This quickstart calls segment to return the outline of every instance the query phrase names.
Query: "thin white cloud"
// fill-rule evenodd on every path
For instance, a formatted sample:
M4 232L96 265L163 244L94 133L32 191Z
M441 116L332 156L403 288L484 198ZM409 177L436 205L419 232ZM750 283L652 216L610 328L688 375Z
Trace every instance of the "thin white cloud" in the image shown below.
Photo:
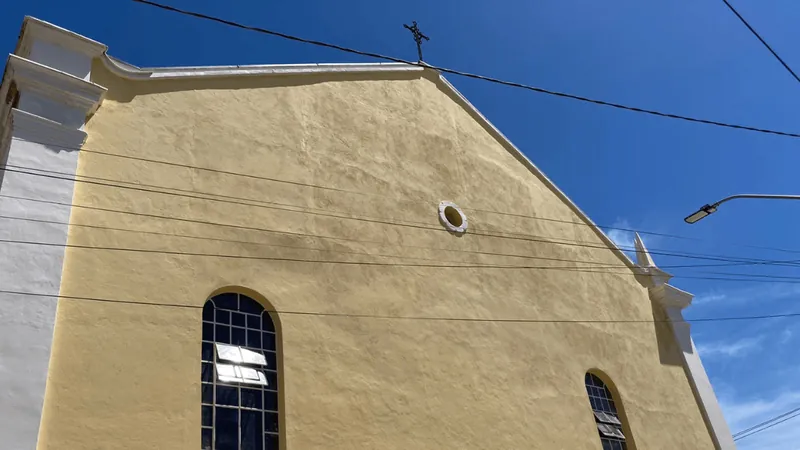
M785 344L789 342L792 339L794 332L791 328L785 328L781 333L780 342L781 344Z
M796 298L800 297L800 285L796 284L773 283L757 285L741 288L736 288L722 291L718 289L697 295L691 304L698 306L704 306L722 302L727 306L731 306L745 303L762 304L767 302L789 298Z
M756 337L754 338L746 338L731 342L725 342L721 341L706 343L701 343L697 345L697 350L702 358L727 357L740 357L750 352L761 348L762 337Z
M785 391L771 399L758 398L751 400L741 400L737 398L726 398L721 400L721 407L733 433L740 431L789 411L800 406L800 391ZM800 416L752 436L737 441L737 450L800 450Z
M722 301L726 299L727 295L723 293L708 293L699 295L694 298L692 302L693 305L713 303Z
M617 219L612 226L607 232L608 237L624 250L629 252L634 246L634 233L626 230L632 229L630 223L624 219Z

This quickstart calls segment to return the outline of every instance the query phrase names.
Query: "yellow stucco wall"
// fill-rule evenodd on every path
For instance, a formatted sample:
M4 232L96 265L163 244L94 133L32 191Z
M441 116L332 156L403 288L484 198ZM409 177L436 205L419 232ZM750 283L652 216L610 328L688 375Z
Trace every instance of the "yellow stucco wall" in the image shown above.
M80 175L251 199L250 206L77 182L73 203L94 208L72 208L72 223L162 233L148 234L75 226L70 228L69 244L190 253L244 255L249 259L78 248L67 248L61 295L115 300L183 305L188 308L64 299L59 305L39 449L199 449L201 307L211 293L224 286L242 286L257 292L276 310L423 317L649 320L657 313L644 288L623 268L614 274L534 269L478 269L349 265L290 261L284 259L366 261L413 264L486 264L566 267L575 263L486 255L494 253L589 261L622 267L622 260L610 250L481 236L499 231L603 245L590 227L483 212L491 210L570 221L579 217L519 161L428 73L240 78L186 81L135 82L119 79L97 64L92 80L110 89L106 101L88 125L88 150L203 167L341 189L328 190L82 152L78 171ZM651 323L502 323L383 319L277 314L282 333L282 420L286 450L418 449L600 449L583 382L585 371L596 368L615 381L637 449L713 449L668 327ZM451 200L466 209L471 231L460 238L439 230L436 208L440 200ZM419 224L421 228L267 208L264 201L314 208L314 212ZM340 237L350 241L271 233L257 229ZM209 237L219 241L170 236L176 234ZM359 256L354 252L396 256ZM126 215L109 209L150 215ZM221 227L215 222L250 228Z

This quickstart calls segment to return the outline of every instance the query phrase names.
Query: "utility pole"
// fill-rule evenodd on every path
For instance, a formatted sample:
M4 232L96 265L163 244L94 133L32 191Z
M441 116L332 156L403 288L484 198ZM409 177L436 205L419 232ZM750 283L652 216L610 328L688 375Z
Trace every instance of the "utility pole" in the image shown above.
M419 29L416 21L413 21L411 26L404 24L404 27L412 33L417 46L419 62L423 62L422 43L423 39L427 41L430 39L419 30Z

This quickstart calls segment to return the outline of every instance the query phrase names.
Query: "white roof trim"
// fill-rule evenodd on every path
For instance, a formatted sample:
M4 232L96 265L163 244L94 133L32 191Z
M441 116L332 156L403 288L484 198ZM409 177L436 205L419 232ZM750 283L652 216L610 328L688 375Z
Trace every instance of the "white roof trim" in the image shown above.
M123 62L108 55L104 55L103 60L104 64L112 73L123 78L133 80L175 79L201 77L261 76L268 75L295 75L329 73L366 73L407 72L424 71L423 67L415 66L399 63L362 63L340 64L291 64L269 65L217 66L183 67L167 68L140 68Z
M16 82L21 93L27 90L39 92L53 99L59 100L66 104L85 109L87 114L92 114L99 106L103 99L106 92L106 88L45 65L11 54L7 63L10 79Z
M27 15L24 20L20 39L15 54L26 57L33 40L38 38L52 43L87 55L93 57L103 54L108 48L103 44L68 30L55 25Z
M293 75L330 73L367 73L418 72L435 69L401 63L308 64L282 65L209 66L201 67L151 68L139 68L104 54L103 61L108 69L120 77L132 80L144 80L243 76L276 75ZM443 76L437 72L439 80L445 88L453 93L474 116L488 128L493 131L511 153L572 209L575 214L597 232L602 240L635 274L639 274L636 264L600 228L562 191L496 127L479 111ZM637 278L641 285L644 282Z

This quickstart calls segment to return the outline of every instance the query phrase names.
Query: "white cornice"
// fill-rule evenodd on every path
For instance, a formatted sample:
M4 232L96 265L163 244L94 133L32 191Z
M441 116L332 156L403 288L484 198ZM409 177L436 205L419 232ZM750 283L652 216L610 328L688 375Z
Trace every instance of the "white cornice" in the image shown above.
M670 274L656 267L642 267L637 264L633 268L634 273L640 276L640 284L646 287L651 288L659 286L668 283L673 276Z
M11 126L15 135L20 134L23 138L27 135L31 136L30 140L40 143L51 143L58 144L59 148L79 148L84 142L87 135L84 131L68 127L54 121L23 111L14 108L11 113Z
M107 89L103 87L66 73L12 54L8 59L9 75L16 83L20 92L31 91L38 92L44 95L69 105L81 108L89 115L93 113L102 101Z
M21 35L15 53L24 57L28 55L34 40L42 40L84 54L93 58L101 55L107 50L107 46L73 32L36 18L27 15L24 20Z
M671 308L676 307L682 310L691 305L694 295L689 293L668 284L663 284L649 289L651 298L657 301L665 308Z
M105 65L112 73L123 78L133 80L176 79L203 77L201 78L243 76L294 75L328 74L337 73L375 73L424 71L423 67L415 66L399 63L365 63L343 64L304 64L270 65L220 66L157 68L139 68L123 62L107 55L102 58Z

